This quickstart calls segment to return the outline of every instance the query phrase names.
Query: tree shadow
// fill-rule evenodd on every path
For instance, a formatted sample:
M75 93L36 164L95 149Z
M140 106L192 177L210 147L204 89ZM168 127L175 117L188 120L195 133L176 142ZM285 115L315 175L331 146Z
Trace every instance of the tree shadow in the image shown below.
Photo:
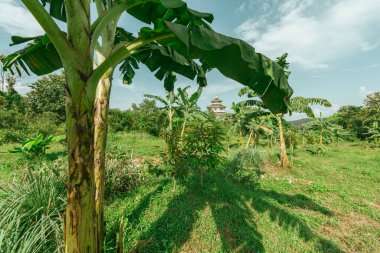
M53 161L59 159L57 158L66 157L67 155L67 151L57 151L55 152L50 152L45 154L44 156L46 160Z
M144 211L148 209L150 203L155 197L160 195L164 189L165 186L169 184L170 180L166 179L158 182L157 186L150 192L146 194L136 207L132 211L132 212L125 217L123 214L121 216L127 219L129 223L133 226L137 225L139 221L141 216L143 215ZM119 224L121 217L117 217L119 218L110 222L106 224L107 228L107 232L106 234L105 241L106 245L105 246L106 252L115 252L116 248L116 239L119 232ZM129 197L129 194L125 194L127 195L119 196L121 200ZM108 203L112 205L112 202ZM122 213L125 213L124 210Z
M138 252L174 252L180 249L181 247L189 238L194 225L199 217L199 212L205 208L206 204L205 200L199 191L193 192L193 188L192 183L186 182L186 186L185 190L176 194L170 202L162 216L159 218L151 225L147 231L143 232L138 241L135 251Z
M324 252L343 252L337 245L313 232L304 220L293 212L289 208L309 210L329 216L334 215L331 211L324 207L317 204L303 194L291 195L261 189L259 185L243 186L214 173L205 177L205 184L202 188L199 183L199 178L195 177L181 182L184 189L171 199L164 213L139 236L138 244L134 246L134 252L178 252L192 236L192 232L205 208L210 208L217 230L212 240L220 240L222 249L211 249L226 252L266 252L262 241L263 237L258 228L255 217L260 213L268 213L271 221L276 223L284 229L290 229L298 231L298 237L305 241L315 240L317 249ZM142 210L149 208L149 194L132 212L128 217L133 226L138 226L138 219L130 217L140 217ZM195 246L199 248L200 244Z
M252 206L254 210L260 213L268 212L271 220L278 223L278 225L285 229L298 230L299 237L305 241L315 240L317 249L322 252L343 252L335 243L320 236L312 231L311 229L304 220L293 213L288 211L286 207L298 208L315 211L328 216L334 215L331 211L317 204L310 199L303 195L296 195L292 196L271 191L267 191L260 189L256 189L248 195L246 195L248 203Z

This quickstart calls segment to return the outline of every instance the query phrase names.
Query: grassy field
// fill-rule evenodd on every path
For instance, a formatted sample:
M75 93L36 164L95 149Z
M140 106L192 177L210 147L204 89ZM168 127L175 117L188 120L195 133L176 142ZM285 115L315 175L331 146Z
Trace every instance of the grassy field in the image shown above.
M343 143L328 147L326 154L322 156L312 155L302 149L292 159L293 166L285 171L269 165L265 166L265 173L256 185L241 185L226 178L217 173L208 173L201 188L198 177L194 176L180 182L175 195L172 194L172 181L167 178L161 178L130 193L122 194L108 203L106 209L107 228L106 243L109 252L113 252L121 217L124 217L124 243L126 250L142 252L380 252L380 150L367 149L358 144ZM147 158L159 155L163 148L163 143L160 139L137 133L111 135L109 139L109 152L116 148L123 150L129 155L133 150L133 157ZM2 188L12 179L12 175L20 173L16 166L23 164L23 159L14 154L0 154L0 175ZM49 152L54 155L63 154L64 146L56 145ZM9 149L10 145L0 147L0 152ZM262 149L263 154L268 150Z
M260 181L259 185L243 186L225 179L218 174L208 175L203 188L199 184L199 179L193 178L182 182L176 195L172 196L172 184L170 180L163 180L147 187L142 187L131 194L122 197L109 204L107 209L108 229L108 240L115 238L120 217L124 215L126 226L124 238L126 246L131 250L137 248L143 252L305 252L378 252L380 248L380 194L378 190L380 179L380 150L368 150L347 143L328 148L326 156L314 156L301 150L293 160L293 167L284 172L274 168L268 168L265 175Z

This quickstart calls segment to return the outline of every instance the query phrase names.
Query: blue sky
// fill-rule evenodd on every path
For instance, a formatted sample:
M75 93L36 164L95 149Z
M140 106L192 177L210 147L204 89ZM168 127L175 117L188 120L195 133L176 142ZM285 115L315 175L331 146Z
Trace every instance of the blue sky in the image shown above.
M326 116L336 111L340 106L348 104L360 105L367 94L374 91L380 91L380 0L374 0L223 0L187 0L188 5L193 9L213 13L215 17L213 24L215 30L224 34L243 39L255 47L257 51L274 58L285 52L289 52L289 58L291 71L290 82L296 95L308 97L320 97L327 98L333 104L332 108L315 108L316 112L322 111ZM42 30L18 0L0 0L0 54L6 54L15 50L8 46L11 35L36 35L41 34ZM148 71L142 66L138 72L132 85L127 86L122 84L119 72L115 72L114 81L111 97L111 107L127 108L133 103L141 102L144 93L164 95L163 85ZM224 77L215 70L208 75L209 86L205 88L200 101L200 106L205 109L210 99L216 95L223 99L226 106L230 108L231 102L242 100L236 95L241 85ZM141 24L126 16L119 22L131 31L136 31ZM25 77L19 81L18 88L25 91L25 83L32 81L36 77ZM196 82L179 77L178 85L192 85L196 90ZM295 119L302 116L294 115Z

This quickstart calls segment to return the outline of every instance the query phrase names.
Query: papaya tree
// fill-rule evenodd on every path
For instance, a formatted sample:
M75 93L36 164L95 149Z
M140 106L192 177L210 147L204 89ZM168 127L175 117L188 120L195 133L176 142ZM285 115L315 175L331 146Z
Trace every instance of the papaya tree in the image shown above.
M21 0L47 34L31 38L12 36L12 45L28 43L25 47L1 59L4 69L19 73L23 70L28 73L43 75L61 68L65 69L66 85L66 117L68 152L68 168L67 207L64 223L66 252L102 252L102 243L104 232L103 196L104 192L104 156L106 139L107 113L112 78L115 67L121 63L120 69L126 82L131 82L139 63L144 64L161 80L166 79L166 87L169 91L171 87L172 71L192 79L196 77L198 82L205 84L204 69L217 68L223 75L251 88L260 94L263 101L269 109L276 113L285 112L292 92L283 69L280 65L261 54L248 44L240 40L220 34L211 29L212 14L198 12L189 8L186 3L180 0L40 0ZM151 26L142 27L136 36L117 26L122 14L127 14ZM62 31L53 18L64 22ZM194 62L194 58L202 61L203 68ZM95 5L95 14L91 8L91 4Z

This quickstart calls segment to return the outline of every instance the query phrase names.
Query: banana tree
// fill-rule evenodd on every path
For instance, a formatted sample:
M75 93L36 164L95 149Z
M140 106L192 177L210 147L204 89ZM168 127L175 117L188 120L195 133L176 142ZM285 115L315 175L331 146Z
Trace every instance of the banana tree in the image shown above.
M322 112L320 112L320 117L318 118L316 117L312 118L313 120L305 125L305 128L314 131L318 132L319 136L319 147L322 151L323 147L323 143L325 142L325 139L333 139L334 137L334 125L323 119Z
M186 86L186 87L177 89L178 93L177 98L178 109L183 119L181 130L180 138L180 142L182 143L185 131L187 120L192 116L196 115L200 116L202 113L199 108L197 104L198 101L201 95L202 91L203 88L201 86L189 97L187 90L190 86Z
M278 128L280 144L280 166L285 169L288 165L288 160L284 135L283 124L282 122L284 113L273 113L277 121ZM276 62L284 69L285 74L287 80L291 72L289 70L289 64L286 59L288 55L287 53L286 53L281 56L276 58ZM239 91L239 96L245 95L245 94L250 98L259 97L261 96L254 91L255 90L250 89L250 87L245 87ZM251 99L246 101L241 102L241 104L243 104L253 106L257 106L263 108L265 108L265 104L264 104L260 101L255 99Z
M232 125L230 129L231 130L238 133L239 135L239 143L242 147L243 143L243 133L247 124L249 117L248 119L248 114L251 112L249 108L243 104L241 103L233 103L231 109L232 107L233 113L230 119L232 123Z
M164 113L166 120L166 122L164 132L165 141L167 145L167 147L166 147L168 155L167 155L169 162L172 162L174 159L175 146L173 138L173 122L174 116L176 112L176 109L174 105L177 99L177 97L173 90L169 92L167 92L166 98L162 98L162 97L150 94L144 94L144 97L151 99L153 99L163 104L164 105L162 108L158 108Z
M380 142L380 127L378 122L373 122L371 126L370 127L366 127L367 131L366 135L368 140L371 142L373 142L379 144Z
M163 131L163 135L166 145L165 152L168 164L170 164L173 168L173 196L176 190L176 185L178 174L179 165L178 162L179 161L178 157L181 151L180 146L181 139L178 139L177 132L173 127L174 118L175 114L178 114L178 108L175 107L175 104L178 99L178 95L174 93L174 90L167 92L166 99L159 96L148 94L144 94L145 97L156 100L164 105L160 110L164 113L166 119L166 123Z
M238 94L240 97L246 94L249 99L238 103L241 107L245 107L249 109L250 118L251 118L247 126L250 131L248 140L246 146L248 148L250 144L253 135L255 135L254 141L256 137L259 132L262 131L269 134L273 134L273 130L270 127L266 126L268 122L268 117L269 113L266 109L264 104L262 101L258 100L259 96L256 92L248 87L244 87L240 89Z
M28 73L43 75L64 67L66 77L67 103L67 127L69 180L67 189L68 193L68 203L64 223L66 252L101 252L104 229L103 223L104 159L107 113L112 77L115 68L120 62L124 80L131 81L139 62L146 65L161 80L165 78L167 88L171 88L171 73L175 72L193 79L196 75L199 82L205 82L203 69L194 63L193 59L200 59L207 68L216 68L224 75L251 88L260 94L263 101L272 112L285 112L292 90L288 84L284 71L277 63L258 53L248 44L240 40L222 35L212 30L209 24L214 19L211 14L197 12L187 7L186 3L180 0L65 0L21 0L47 34L31 38L12 37L13 44L29 43L26 47L11 54L2 59L4 69L19 73L23 70ZM154 27L142 27L137 37L117 27L120 17L124 12ZM64 21L66 29L61 30L53 18ZM96 7L96 15L90 13L92 1Z
M250 131L249 137L247 141L246 146L248 148L251 142L252 137L253 137L253 141L255 144L258 140L258 137L260 133L264 133L268 135L272 135L273 133L273 129L271 123L272 123L271 118L270 120L271 115L263 115L265 116L260 116L252 118L247 127L251 130Z

